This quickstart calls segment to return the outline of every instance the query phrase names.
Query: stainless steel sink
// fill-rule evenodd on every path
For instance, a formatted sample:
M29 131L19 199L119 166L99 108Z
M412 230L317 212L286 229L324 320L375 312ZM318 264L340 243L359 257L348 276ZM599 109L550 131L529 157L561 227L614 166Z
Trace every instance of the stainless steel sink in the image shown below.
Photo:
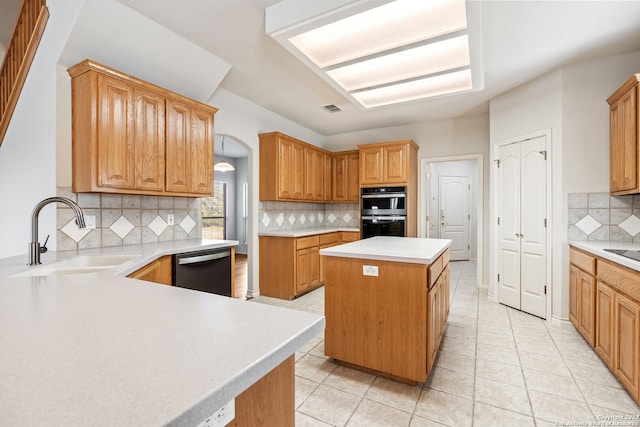
M97 255L93 256L87 255L83 255L67 260L29 269L23 272L14 275L13 277L47 276L54 274L71 274L94 273L118 266L132 260L139 259L140 255Z
M629 258L638 261L640 261L640 250L636 250L616 249L603 249L608 252L609 252Z

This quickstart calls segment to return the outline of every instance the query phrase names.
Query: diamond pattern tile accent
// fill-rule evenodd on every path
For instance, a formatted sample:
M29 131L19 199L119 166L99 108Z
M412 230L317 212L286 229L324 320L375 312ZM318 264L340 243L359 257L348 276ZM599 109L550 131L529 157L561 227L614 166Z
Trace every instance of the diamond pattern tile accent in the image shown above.
M309 221L311 224L315 224L315 219L316 219L314 214L311 214L309 217Z
M619 226L625 231L633 237L640 233L640 220L636 215L632 215L619 225Z
M306 216L303 214L301 214L299 219L301 224L303 224L304 225L306 221Z
M179 224L182 229L188 234L190 233L197 224L196 223L191 217L191 216L187 214L183 220Z
M263 213L263 217L261 221L264 227L266 228L270 224L271 220L268 214L267 213Z
M295 216L292 214L291 214L288 219L288 220L291 226L292 225L295 223Z
M284 214L280 212L276 218L276 223L279 225L277 226L282 226L282 225L284 222Z
M344 217L343 215L343 220L347 223L349 223L351 221L352 217L349 213L345 213Z
M589 215L587 215L575 224L578 228L586 234L589 235L591 234L599 228L600 228L602 224Z
M117 235L122 239L132 230L134 229L134 225L128 220L124 216L120 216L109 228Z
M75 218L67 223L61 230L63 232L77 243L81 241L86 235L90 233L91 229L80 229L75 222Z
M337 218L336 217L333 213L330 213L327 218L330 223L334 223L335 222Z
M147 226L158 236L160 236L164 230L168 227L168 225L160 216L156 216L156 218Z

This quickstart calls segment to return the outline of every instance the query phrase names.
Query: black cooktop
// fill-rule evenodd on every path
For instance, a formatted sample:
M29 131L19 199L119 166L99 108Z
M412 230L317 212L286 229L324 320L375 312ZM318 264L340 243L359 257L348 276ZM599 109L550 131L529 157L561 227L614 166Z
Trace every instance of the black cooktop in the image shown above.
M640 250L635 250L613 249L604 249L605 251L617 254L637 261L640 261Z

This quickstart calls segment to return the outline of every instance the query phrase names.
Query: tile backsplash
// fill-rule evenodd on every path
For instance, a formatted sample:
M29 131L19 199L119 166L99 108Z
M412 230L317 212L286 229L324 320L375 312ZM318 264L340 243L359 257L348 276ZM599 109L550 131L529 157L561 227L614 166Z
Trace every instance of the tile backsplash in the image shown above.
M568 197L568 241L605 241L628 242L640 242L640 195L612 196L607 193L570 193Z
M57 194L77 202L87 216L95 216L96 229L80 229L76 226L73 212L65 204L57 204L57 250L72 250L115 246L197 238L201 237L200 199L195 198L85 193L73 193L69 187L57 187ZM174 215L174 225L167 224L169 214Z
M357 203L332 204L314 203L288 202L260 202L259 207L259 232L272 231L277 231L316 227L330 226L339 227L359 227L359 208Z

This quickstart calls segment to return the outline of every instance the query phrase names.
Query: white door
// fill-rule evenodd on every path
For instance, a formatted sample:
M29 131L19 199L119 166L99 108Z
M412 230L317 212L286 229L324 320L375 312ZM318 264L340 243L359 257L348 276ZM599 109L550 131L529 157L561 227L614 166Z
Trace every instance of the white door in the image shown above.
M451 260L468 260L470 251L469 237L470 229L470 176L448 176L440 175L439 195L440 203L440 238L451 240L450 253Z
M546 245L547 178L546 165L546 137L539 137L533 139L505 146L500 148L498 176L499 194L499 214L500 222L498 226L499 238L499 298L502 303L540 317L546 318L546 297L545 292L547 264Z

